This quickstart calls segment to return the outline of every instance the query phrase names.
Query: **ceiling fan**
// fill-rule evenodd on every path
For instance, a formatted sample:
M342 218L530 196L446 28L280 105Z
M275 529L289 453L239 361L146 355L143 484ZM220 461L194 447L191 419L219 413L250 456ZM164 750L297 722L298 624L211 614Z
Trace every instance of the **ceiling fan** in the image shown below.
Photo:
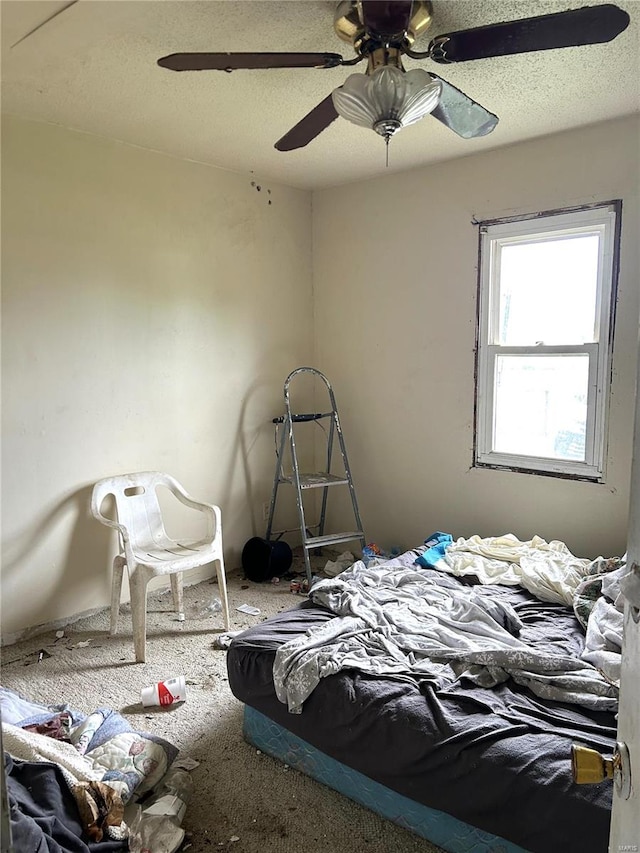
M388 141L395 132L429 114L463 138L479 137L490 133L499 122L496 116L438 75L419 68L407 72L402 65L403 55L415 60L428 59L440 65L529 52L608 42L617 37L629 24L629 14L612 4L604 4L446 33L432 39L425 52L413 50L414 40L426 31L432 23L432 3L428 0L343 0L337 4L334 19L334 30L341 39L351 44L356 58L346 59L339 54L326 52L310 53L267 52L261 53L175 53L158 59L158 65L174 71L219 70L229 72L240 69L297 68L327 69L342 65L351 66L367 60L366 73L352 75L305 116L274 145L281 152L305 147L340 115L355 123L375 130Z

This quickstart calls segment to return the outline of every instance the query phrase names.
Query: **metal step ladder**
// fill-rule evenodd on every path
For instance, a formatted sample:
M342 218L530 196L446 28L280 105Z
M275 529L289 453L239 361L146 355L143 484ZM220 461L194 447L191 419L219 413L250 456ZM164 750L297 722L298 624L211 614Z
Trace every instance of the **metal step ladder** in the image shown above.
M328 380L320 371L310 367L300 367L290 373L284 385L285 415L273 419L276 431L276 467L265 538L269 541L272 537L278 539L288 531L272 531L279 487L284 484L294 486L307 578L310 586L312 577L309 555L313 549L359 540L363 548L366 543L333 390ZM329 421L329 430L324 430L326 438L326 463L324 472L300 473L294 425L314 423L320 425L323 420ZM303 374L309 374L325 384L331 410L312 413L292 413L291 408L291 380ZM348 487L350 495L355 523L353 530L339 533L325 533L325 523L329 488ZM303 494L307 489L323 489L318 523L310 526L306 520ZM344 473L331 474L334 443L336 435ZM284 467L287 444L290 450L291 472L286 474Z

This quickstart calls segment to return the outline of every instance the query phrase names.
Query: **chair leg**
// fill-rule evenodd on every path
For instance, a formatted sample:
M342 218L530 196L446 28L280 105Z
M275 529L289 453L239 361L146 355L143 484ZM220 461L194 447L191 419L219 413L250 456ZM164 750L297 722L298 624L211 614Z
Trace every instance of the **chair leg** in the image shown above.
M224 624L226 629L230 631L230 620L225 571L222 554L216 562L216 566L218 585L223 611Z
M183 584L182 572L170 574L170 581L171 585L174 609L177 613L182 614L184 613Z
M129 578L132 620L134 648L137 663L146 661L146 626L147 592L148 577L140 567L129 573Z
M117 631L122 582L125 563L125 559L120 555L116 555L113 560L112 579L111 601L110 622L110 631L111 635L115 635Z

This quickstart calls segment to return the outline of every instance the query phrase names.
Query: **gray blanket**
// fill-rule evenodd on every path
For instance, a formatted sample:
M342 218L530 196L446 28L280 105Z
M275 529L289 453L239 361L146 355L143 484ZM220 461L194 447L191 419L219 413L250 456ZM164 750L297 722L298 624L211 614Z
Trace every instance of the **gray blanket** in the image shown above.
M360 561L337 577L318 582L309 594L313 601L339 616L282 645L276 653L273 674L277 696L293 714L302 712L302 706L322 678L346 669L403 679L430 679L438 688L465 678L483 687L491 687L511 678L540 697L579 705L597 710L616 710L619 690L592 665L577 657L537 649L519 637L521 624L515 612L506 602L491 598L491 587L462 587L452 577L411 564L414 557L404 555L381 566L367 568Z

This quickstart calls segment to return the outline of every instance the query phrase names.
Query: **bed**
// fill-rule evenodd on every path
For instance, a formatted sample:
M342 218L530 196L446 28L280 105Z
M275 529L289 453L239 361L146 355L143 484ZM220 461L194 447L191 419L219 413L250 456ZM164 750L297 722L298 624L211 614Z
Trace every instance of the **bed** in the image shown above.
M577 786L572 780L571 749L576 742L609 754L615 745L619 652L611 642L586 642L585 627L602 599L607 602L608 618L616 620L612 579L625 564L582 561L546 542L534 554L534 571L524 558L517 578L491 576L499 561L484 557L481 563L464 555L455 572L443 560L454 539L438 534L422 546L375 567L358 563L337 577L314 584L309 599L236 636L230 644L227 659L230 689L245 705L244 736L251 744L421 835L451 853L606 853L608 842L612 784ZM532 592L521 585L531 586L529 575L538 578ZM504 566L513 573L512 554Z

